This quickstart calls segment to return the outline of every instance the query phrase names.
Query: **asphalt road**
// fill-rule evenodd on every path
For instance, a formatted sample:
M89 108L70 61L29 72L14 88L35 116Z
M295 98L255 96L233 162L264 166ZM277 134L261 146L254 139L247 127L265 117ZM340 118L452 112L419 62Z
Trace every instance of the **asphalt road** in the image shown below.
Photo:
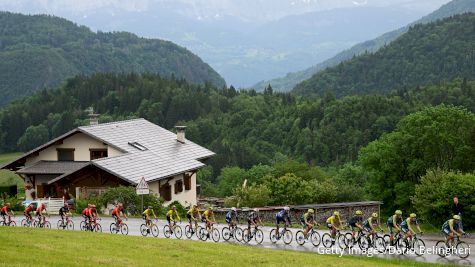
M229 241L224 241L221 235L219 242L239 243L243 245L274 249L289 250L308 252L320 254L327 254L331 253L346 257L351 256L348 251L343 252L339 249L328 250L321 245L317 248L308 242L301 246L296 243L295 238L296 229L290 229L293 233L293 240L291 244L287 245L280 240L275 244L270 241L269 234L272 228L270 227L261 227L264 233L264 240L261 244L257 244L253 239L248 244L244 244L233 239ZM406 254L402 255L398 254L389 255L388 253L382 254L376 252L363 254L359 251L353 251L350 254L354 256L368 257L393 258L425 262L447 264L470 265L475 265L475 252L471 251L470 256L466 259L461 259L456 256L442 258L435 254L427 253L421 256ZM131 218L124 222L128 225L129 232L128 235L141 236L140 229L140 225L144 223L142 219ZM426 235L421 237L425 242L426 248L430 249L435 246L436 240L443 240L442 236L432 235ZM98 222L101 224L103 233L110 233L110 225L114 220L109 217L104 217ZM163 229L167 222L163 220L159 220L157 225L159 229L159 234L158 238L164 238ZM73 219L75 226L74 230L79 230L79 225L83 217L76 216ZM59 217L53 216L49 219L53 229L57 229L57 222ZM183 230L182 240L187 240L184 230L187 223L183 222L179 224ZM465 241L473 248L473 239L466 239ZM18 227L22 218L16 216L15 221ZM221 229L226 225L220 224L217 227L221 234ZM320 236L329 231L319 231ZM156 238L149 234L146 238ZM195 234L191 239L198 240ZM213 242L215 241L209 240L205 242ZM175 238L173 235L171 238Z

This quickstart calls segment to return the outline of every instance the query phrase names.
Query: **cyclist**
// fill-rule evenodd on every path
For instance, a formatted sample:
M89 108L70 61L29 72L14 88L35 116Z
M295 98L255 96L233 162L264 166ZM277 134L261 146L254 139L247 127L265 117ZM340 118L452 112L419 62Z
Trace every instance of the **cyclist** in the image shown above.
M326 220L327 226L329 229L331 233L331 237L334 239L336 235L336 231L340 229L341 225L341 220L340 215L338 211L334 211L332 216L330 217Z
M116 226L116 230L118 233L119 229L119 225L122 223L122 219L120 217L121 212L125 219L127 219L128 218L126 214L125 213L124 208L122 203L118 203L116 207L112 210L112 217L114 218Z
M231 231L239 222L239 220L237 210L235 207L232 207L230 211L227 212L225 218L227 224L228 222L228 225ZM233 231L232 230L231 233L231 237L233 233Z
M33 220L31 213L34 209L34 208L33 204L30 203L24 210L24 215L29 223L30 225Z
M209 234L211 230L212 225L216 223L216 221L213 210L213 207L209 207L203 214L203 221L205 222L207 231L208 232L207 236L209 239Z
M43 202L41 205L39 205L36 211L36 216L38 217L40 224L44 225L46 221L46 216L43 216L43 212L46 212L46 215L49 215L47 209L46 210L46 206Z
M449 242L453 243L454 237L456 235L460 237L461 235L465 233L460 227L459 222L461 218L459 215L454 215L453 218L448 220L444 223L442 227L442 231L444 234L446 238L446 244L449 244Z
M409 238L410 240L415 233L415 232L411 225L416 225L417 229L420 232L418 233L422 233L419 223L417 221L417 216L415 213L411 213L409 217L402 222L400 226L401 230L405 233L405 240Z
M255 227L257 229L258 224L262 225L262 222L259 215L259 210L256 208L255 208L249 213L248 218L248 229L250 234L251 232L251 225Z
M362 212L361 210L357 210L354 216L350 218L349 222L348 223L352 232L352 234L353 238L357 238L356 237L357 232L363 230L363 219Z
M172 206L172 209L169 210L166 215L166 218L170 227L171 231L172 234L174 228L173 228L176 224L176 220L181 220L181 219L176 209L176 206ZM173 225L172 223L173 221Z
M313 226L317 224L316 220L315 222L314 213L315 211L312 209L308 209L306 213L302 214L300 221L304 229L304 231L303 232L305 237L307 237L308 233L313 227Z
M279 228L280 223L284 223L284 227L289 227L287 226L291 225L291 221L289 213L290 208L287 206L284 207L284 208L277 213L276 214L276 231L278 239L280 237L280 233Z
M375 229L374 225L376 225L379 227L380 231L383 231L381 224L378 219L378 215L377 213L373 213L372 216L365 220L363 224L363 229L368 232L366 236L369 242L370 240L370 236L375 233Z
M197 229L197 226L200 215L200 211L197 205L193 205L188 211L187 213L187 217L189 221L189 225L192 232L193 233L194 233L193 226L193 221L195 225L195 229Z
M12 209L11 210L11 205L10 203L6 203L1 209L0 213L3 219L3 221L5 225L10 223L11 219L10 215L11 216L14 216L14 213ZM7 216L8 218L8 223L7 220Z
M400 231L401 231L400 226L400 225L402 222L402 211L400 210L396 210L394 215L390 216L388 219L387 224L390 235L390 243L393 244L394 238L394 234Z
M63 206L59 210L59 215L61 216L62 224L62 225L66 225L65 219L70 213L70 212L67 202L65 202Z
M85 224L89 226L92 219L92 215L91 210L92 210L92 206L93 205L89 204L88 205L82 212L83 217L85 222L87 223Z
M142 213L142 217L146 222L146 226L150 226L151 220L151 215L153 215L154 219L158 219L157 218L155 214L152 206L148 206L148 208ZM146 230L149 232L149 229Z

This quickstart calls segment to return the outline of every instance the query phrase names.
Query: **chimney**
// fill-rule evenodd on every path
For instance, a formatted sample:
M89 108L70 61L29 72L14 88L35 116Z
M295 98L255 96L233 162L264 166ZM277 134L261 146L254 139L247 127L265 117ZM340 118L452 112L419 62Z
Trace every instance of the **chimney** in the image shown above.
M186 126L175 126L177 137L177 141L181 143L185 143L185 134Z
M88 112L89 122L90 120L90 125L98 125L99 123L99 119L98 121L99 114L95 114L94 111L93 107L88 107L90 108L86 109L86 112Z

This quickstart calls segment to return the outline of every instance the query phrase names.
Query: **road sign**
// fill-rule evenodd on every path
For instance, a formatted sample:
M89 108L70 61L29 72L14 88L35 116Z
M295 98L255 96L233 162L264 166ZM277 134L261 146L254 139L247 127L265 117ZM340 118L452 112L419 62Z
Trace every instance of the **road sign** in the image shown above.
M139 195L149 194L149 188L148 184L145 180L143 176L142 178L138 184L136 188L136 193Z

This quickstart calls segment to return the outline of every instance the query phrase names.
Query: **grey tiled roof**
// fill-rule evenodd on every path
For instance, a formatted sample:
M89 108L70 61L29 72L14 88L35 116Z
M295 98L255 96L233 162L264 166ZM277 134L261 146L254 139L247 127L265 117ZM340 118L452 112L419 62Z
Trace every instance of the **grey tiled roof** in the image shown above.
M23 174L61 174L73 172L80 169L89 164L89 162L67 161L39 161L34 164L17 171L18 173Z

